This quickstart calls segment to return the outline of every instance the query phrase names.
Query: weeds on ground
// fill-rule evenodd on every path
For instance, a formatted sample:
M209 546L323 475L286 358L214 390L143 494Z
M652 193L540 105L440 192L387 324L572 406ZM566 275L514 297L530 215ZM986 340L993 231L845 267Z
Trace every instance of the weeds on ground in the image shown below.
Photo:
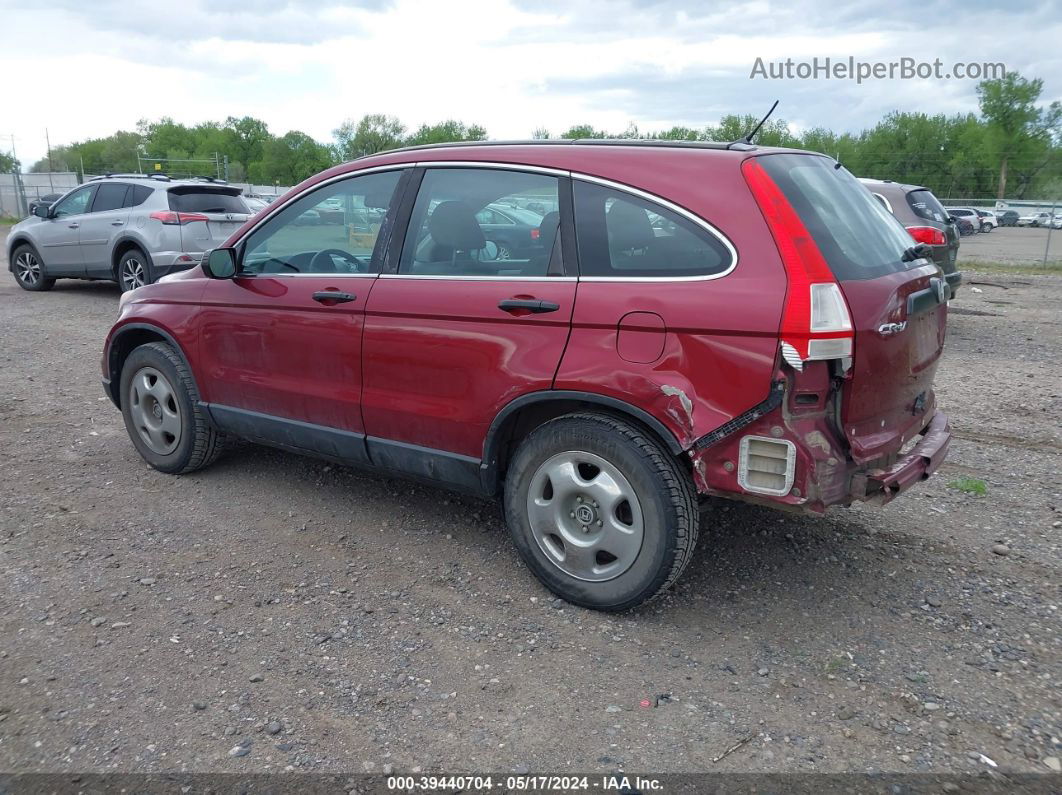
M949 488L953 488L968 494L973 494L977 496L985 496L987 493L987 487L985 482L979 479L967 477L961 477L952 481L947 484Z

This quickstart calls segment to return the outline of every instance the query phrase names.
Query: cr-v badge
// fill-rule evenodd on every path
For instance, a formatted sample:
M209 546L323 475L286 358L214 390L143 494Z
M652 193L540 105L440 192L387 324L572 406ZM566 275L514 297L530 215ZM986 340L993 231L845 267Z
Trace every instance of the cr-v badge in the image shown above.
M904 331L907 325L906 322L894 323L885 323L878 327L878 332L881 336L886 337L894 335Z

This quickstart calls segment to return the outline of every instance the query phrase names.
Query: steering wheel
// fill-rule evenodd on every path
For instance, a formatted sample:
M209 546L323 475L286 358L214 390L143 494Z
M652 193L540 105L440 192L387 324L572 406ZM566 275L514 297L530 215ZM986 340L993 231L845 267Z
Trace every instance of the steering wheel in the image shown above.
M325 272L318 270L319 264L323 266L323 262L318 262L327 257L334 269L335 263L330 261L333 256L339 257L351 266L349 272L358 273L367 273L371 264L366 260L343 250L332 248L322 250L314 255L309 264L309 272Z

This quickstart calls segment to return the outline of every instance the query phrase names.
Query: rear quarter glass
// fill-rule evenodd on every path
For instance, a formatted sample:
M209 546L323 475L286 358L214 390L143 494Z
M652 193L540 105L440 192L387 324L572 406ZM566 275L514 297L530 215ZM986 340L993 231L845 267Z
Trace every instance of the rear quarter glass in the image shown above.
M810 233L835 277L840 281L871 279L906 270L913 264L902 261L904 253L912 244L912 239L902 224L849 172L831 159L820 155L790 154L771 154L756 158L788 200Z

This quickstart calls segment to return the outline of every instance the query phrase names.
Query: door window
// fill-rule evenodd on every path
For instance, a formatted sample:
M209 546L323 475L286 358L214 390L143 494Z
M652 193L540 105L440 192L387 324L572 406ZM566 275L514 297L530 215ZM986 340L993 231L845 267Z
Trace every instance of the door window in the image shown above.
M600 277L693 277L723 273L733 264L733 256L723 242L690 220L660 205L617 189L576 180L574 190L577 235L581 276Z
M99 186L92 204L92 213L118 209L124 206L129 185L122 183L104 183Z
M511 170L472 168L435 168L425 172L415 203L398 271L403 274L446 276L490 276L504 278L548 275L553 257L559 224L559 179L553 176ZM542 211L527 209L532 204Z
M402 173L395 170L369 174L340 181L313 191L288 205L249 236L245 246L241 270L243 274L291 275L313 273L342 274L371 273L376 271L381 229Z
M86 212L96 186L86 186L74 192L59 202L53 209L52 213L53 217L58 218L82 214Z

